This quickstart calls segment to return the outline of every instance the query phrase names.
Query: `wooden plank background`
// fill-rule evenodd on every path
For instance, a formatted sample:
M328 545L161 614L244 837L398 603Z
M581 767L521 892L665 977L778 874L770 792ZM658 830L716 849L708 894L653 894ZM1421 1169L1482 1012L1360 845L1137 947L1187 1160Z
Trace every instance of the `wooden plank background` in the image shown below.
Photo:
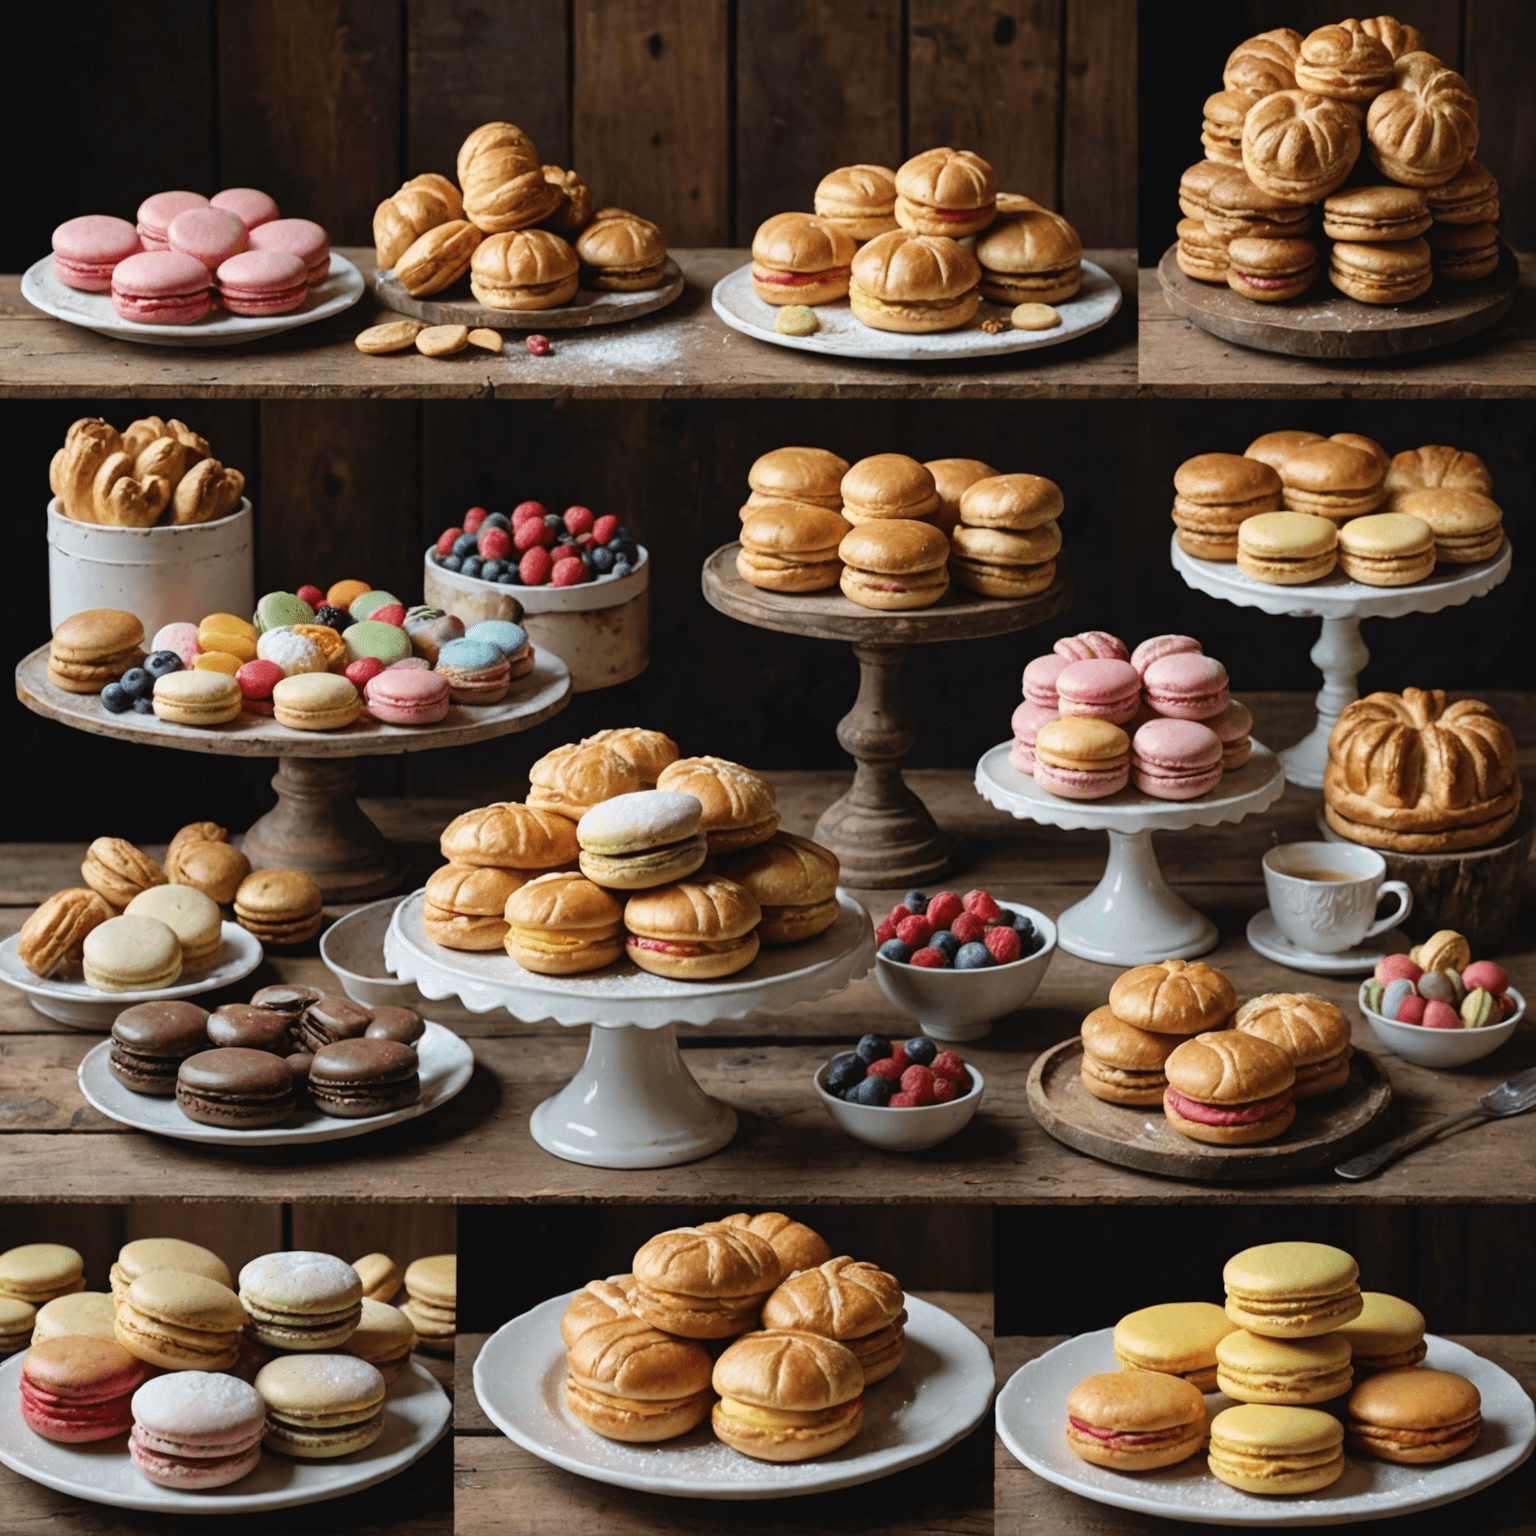
M503 0L163 0L154 26L120 26L107 0L82 0L71 27L42 34L26 67L37 78L70 79L71 112L51 129L47 173L0 233L0 270L18 270L47 248L48 231L64 218L92 210L130 216L143 196L169 186L257 185L270 190L286 213L321 220L337 243L368 243L373 207L407 176L430 169L452 174L458 143L483 120L510 119L531 134L545 162L576 163L601 203L619 202L659 220L673 246L746 244L764 216L809 205L816 181L835 166L860 160L897 164L909 154L945 142L976 149L994 162L1003 184L1063 210L1090 246L1130 246L1135 240L1135 0ZM111 35L112 48L79 48L79 37Z

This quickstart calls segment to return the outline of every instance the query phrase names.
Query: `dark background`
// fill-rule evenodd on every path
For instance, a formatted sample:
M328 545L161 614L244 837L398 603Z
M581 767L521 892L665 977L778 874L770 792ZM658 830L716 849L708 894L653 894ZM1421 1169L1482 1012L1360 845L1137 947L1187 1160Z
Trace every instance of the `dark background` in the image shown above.
M1140 265L1154 267L1173 240L1178 219L1177 186L1183 171L1204 156L1200 135L1204 99L1221 88L1226 58L1245 38L1286 25L1305 33L1357 13L1332 0L1194 0L1176 7L1177 24L1169 24L1173 9L1162 0L1141 0L1140 63ZM1536 8L1526 0L1408 0L1391 8L1397 18L1420 28L1431 51L1464 76L1479 101L1480 159L1500 181L1503 237L1519 250L1536 245L1536 110L1527 69L1536 43ZM1361 163L1374 179L1374 169L1363 152Z

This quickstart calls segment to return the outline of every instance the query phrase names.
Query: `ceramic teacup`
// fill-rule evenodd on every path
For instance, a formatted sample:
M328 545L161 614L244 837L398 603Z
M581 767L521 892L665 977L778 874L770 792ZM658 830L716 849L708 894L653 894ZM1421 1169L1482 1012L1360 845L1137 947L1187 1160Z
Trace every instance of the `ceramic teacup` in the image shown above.
M1281 931L1299 948L1315 954L1337 954L1354 948L1368 938L1392 929L1408 915L1413 901L1411 889L1402 882L1385 880L1386 864L1380 853L1359 845L1317 841L1285 844L1268 850L1263 859L1264 877L1271 911ZM1386 893L1397 896L1397 907L1388 917L1375 918L1379 899Z

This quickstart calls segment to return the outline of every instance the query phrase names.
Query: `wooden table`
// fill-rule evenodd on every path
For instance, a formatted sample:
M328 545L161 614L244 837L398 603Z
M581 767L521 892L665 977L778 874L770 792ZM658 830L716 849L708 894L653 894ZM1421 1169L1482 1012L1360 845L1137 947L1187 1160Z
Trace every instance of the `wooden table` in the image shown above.
M1172 313L1161 292L1155 267L1138 271L1139 377L1143 392L1161 397L1218 398L1299 398L1356 397L1416 399L1529 397L1536 388L1536 253L1521 253L1521 284L1512 310L1505 320L1484 335L1416 356L1362 363L1301 359L1248 349L1219 339Z
M1213 1527L1150 1517L1097 1503L1053 1485L1025 1468L995 1436L995 1536L1031 1536L1049 1531L1050 1536L1205 1536ZM1431 1536L1452 1530L1459 1536L1527 1536L1536 1531L1536 1461L1530 1461L1492 1487L1444 1509L1369 1523L1364 1529L1385 1536ZM1453 1341L1495 1361L1518 1379L1527 1392L1536 1395L1536 1335L1476 1335L1451 1335ZM1029 1337L1008 1335L995 1339L994 1351L999 1387L1022 1365L1064 1341L1064 1336Z
M809 1498L728 1503L667 1497L603 1485L544 1462L500 1433L481 1410L472 1389L472 1368L487 1335L459 1335L457 1349L459 1382L455 1418L456 1529L459 1536L486 1536L509 1531L507 1510L517 1510L517 1536L567 1536L572 1530L597 1528L606 1536L715 1536L723 1529L749 1536L854 1536L861 1532L888 1532L896 1536L979 1536L992 1531L992 1473L988 1446L994 1436L989 1415L969 1436L934 1460L874 1483ZM955 1314L991 1346L993 1297L988 1293L929 1291L915 1293Z
M535 323L511 333L501 356L471 348L449 359L429 359L417 353L365 356L352 343L359 330L391 316L369 294L343 315L238 349L185 349L124 343L44 316L21 299L19 275L0 276L0 398L472 399L887 398L965 399L1125 397L1136 393L1135 266L1130 250L1094 250L1084 253L1112 274L1124 293L1123 308L1110 324L1074 343L972 363L934 366L835 360L763 343L729 329L713 312L709 296L715 282L750 258L744 249L708 248L672 251L688 281L682 297L658 315L623 326L554 334L551 355L534 358L520 342ZM371 248L342 249L368 275L374 268Z
M809 1081L816 1067L868 1029L902 1037L913 1029L870 979L813 1007L681 1033L690 1066L706 1090L730 1102L742 1119L736 1141L712 1158L678 1168L629 1173L585 1168L543 1154L528 1135L528 1113L573 1074L585 1051L585 1033L485 1016L469 1028L478 1063L470 1087L442 1110L395 1128L329 1146L224 1154L127 1130L93 1112L78 1092L77 1062L100 1037L65 1029L33 1012L20 993L0 991L0 1035L7 1084L0 1102L0 1144L10 1196L27 1200L222 1198L266 1201L363 1200L723 1203L730 1206L916 1200L1004 1203L1536 1203L1530 1119L1474 1124L1417 1151L1369 1182L1346 1184L1327 1172L1266 1186L1206 1186L1136 1173L1083 1157L1046 1137L1025 1107L1025 1083L1037 1052L1072 1033L1106 995L1116 970L1058 954L1031 1005L969 1049L988 1079L987 1098L966 1132L930 1152L899 1159L845 1139L814 1100ZM1229 973L1241 995L1302 985L1354 1013L1355 980L1302 977L1261 960L1242 938L1247 917L1263 903L1258 860L1272 841L1315 838L1316 792L1290 788L1272 813L1235 827L1160 835L1163 872L1182 894L1218 921L1223 942L1210 959ZM1102 868L1103 839L1001 818L974 795L968 771L914 772L912 785L961 845L956 880L1057 913L1086 893ZM1456 1111L1511 1074L1536 1063L1536 1029L1527 1024L1489 1061L1453 1073L1433 1074L1383 1052L1357 1020L1355 1044L1375 1051L1396 1092L1398 1123L1411 1126ZM77 878L82 847L11 845L0 862L0 927L13 932L33 903ZM390 837L418 845L421 870L436 865L435 834L463 806L434 802L369 802L366 808ZM820 811L847 786L847 774L774 774L787 829L808 833ZM1249 695L1260 738L1279 746L1310 724L1311 699L1303 695ZM277 977L335 988L313 948L293 958L270 959L237 996ZM1533 782L1536 711L1528 695L1489 695L1526 747L1524 773ZM1528 993L1535 981L1528 944L1505 958ZM901 893L865 892L871 907L887 905Z

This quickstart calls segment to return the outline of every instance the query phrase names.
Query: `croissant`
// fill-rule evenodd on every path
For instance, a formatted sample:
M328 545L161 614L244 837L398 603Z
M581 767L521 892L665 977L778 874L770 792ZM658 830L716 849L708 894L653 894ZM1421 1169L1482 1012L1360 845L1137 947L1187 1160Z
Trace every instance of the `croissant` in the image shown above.
M573 169L568 171L553 165L546 165L541 168L544 180L562 193L561 201L553 211L541 221L541 227L561 235L578 232L592 221L594 209L590 190L579 172Z
M172 524L182 525L206 522L229 515L240 505L246 479L242 472L226 467L214 458L204 458L190 469L175 488L172 504Z
M398 259L421 235L462 215L454 215L453 206L439 189L408 184L377 206L373 218L376 266L381 272L395 267ZM455 201L462 205L455 194Z
M94 498L94 487L97 474L109 456L122 450L122 440L118 432L101 418L83 418L72 424L67 433L64 446L52 457L49 474L50 486L67 516L83 522L97 522Z
M157 416L150 416L132 422L122 435L122 449L134 458L155 440L174 435L170 424Z

